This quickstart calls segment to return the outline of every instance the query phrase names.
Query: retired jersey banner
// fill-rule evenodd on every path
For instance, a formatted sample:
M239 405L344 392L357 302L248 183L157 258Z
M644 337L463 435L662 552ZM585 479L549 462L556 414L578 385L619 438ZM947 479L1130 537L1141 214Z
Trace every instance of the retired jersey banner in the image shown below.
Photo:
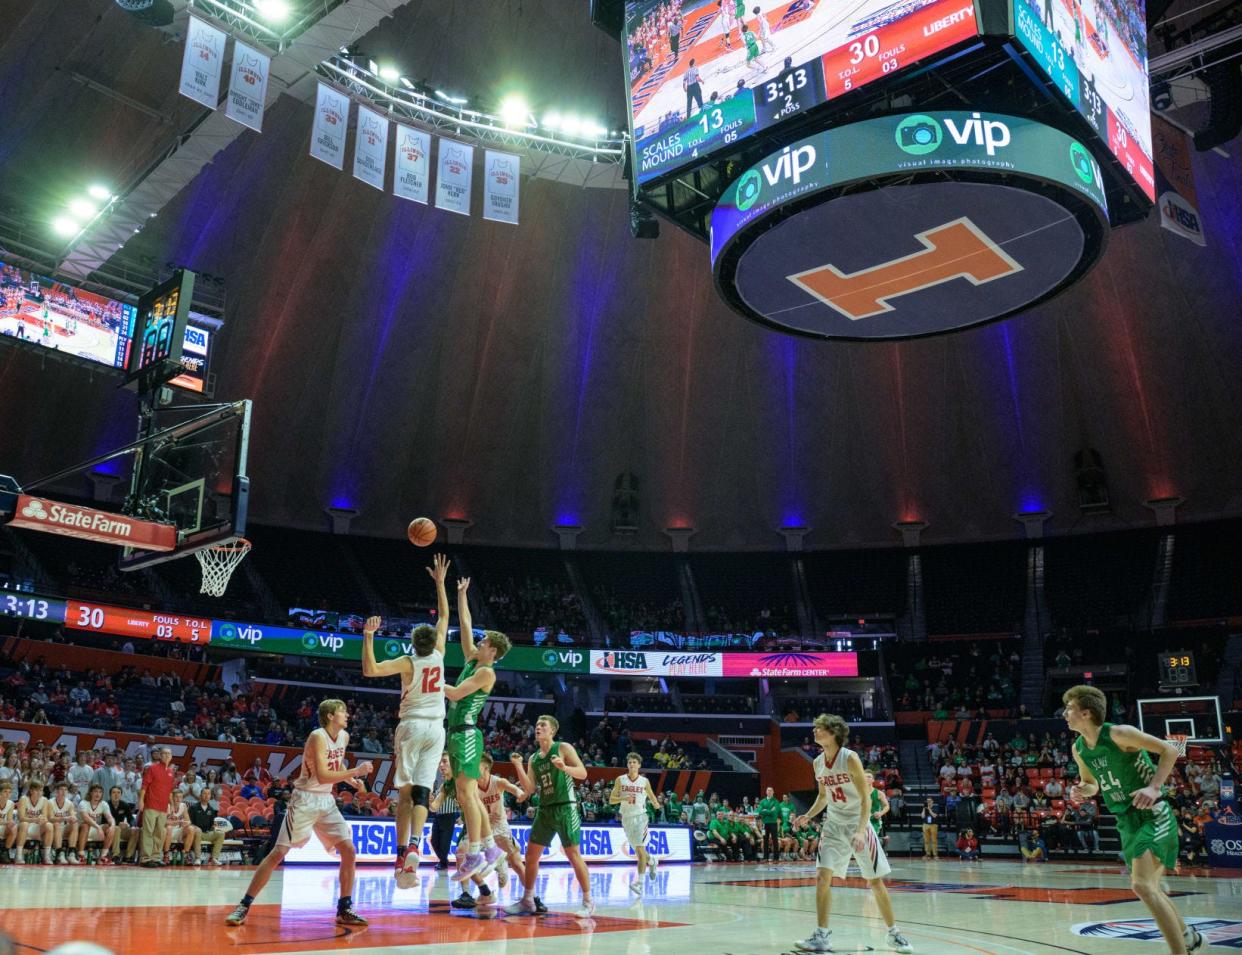
M226 115L237 122L261 133L270 66L270 57L240 41L235 41L229 92L226 108Z
M1188 135L1159 116L1152 115L1152 129L1158 199L1162 227L1202 247L1206 244L1201 217L1199 213L1191 159L1190 141Z
M360 104L356 131L353 176L381 191L384 189L389 122L385 116Z
M226 37L224 32L192 16L189 20L179 91L183 95L212 110L217 107Z
M519 212L520 156L488 149L485 153L485 179L484 218L489 220L517 224Z
M431 145L428 133L398 123L394 176L394 195L426 205L429 200L429 182L430 176L429 157Z
M349 98L321 81L318 85L314 122L310 148L311 156L339 170L343 169L346 132L349 114Z
M470 215L470 206L473 166L473 146L441 138L439 144L436 196L436 207L465 215Z

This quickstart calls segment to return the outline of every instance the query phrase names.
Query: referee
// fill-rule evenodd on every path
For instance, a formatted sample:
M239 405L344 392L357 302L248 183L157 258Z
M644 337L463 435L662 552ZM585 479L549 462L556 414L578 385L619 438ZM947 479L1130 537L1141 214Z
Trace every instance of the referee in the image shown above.
M438 808L432 825L431 842L433 850L437 858L436 869L442 871L448 868L448 858L452 843L453 834L459 817L460 808L454 794L441 793L444 783L450 776L449 756L445 752L441 758L433 788L434 799L438 801Z

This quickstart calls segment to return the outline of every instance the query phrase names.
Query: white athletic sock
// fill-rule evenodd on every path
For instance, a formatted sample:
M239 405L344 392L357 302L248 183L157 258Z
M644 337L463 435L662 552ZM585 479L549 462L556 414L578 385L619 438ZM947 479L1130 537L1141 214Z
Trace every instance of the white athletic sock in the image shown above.
M472 842L470 845L470 853L475 854L481 854L483 850L483 842Z
M483 838L482 845L484 849L493 848L495 845L493 835L489 835Z

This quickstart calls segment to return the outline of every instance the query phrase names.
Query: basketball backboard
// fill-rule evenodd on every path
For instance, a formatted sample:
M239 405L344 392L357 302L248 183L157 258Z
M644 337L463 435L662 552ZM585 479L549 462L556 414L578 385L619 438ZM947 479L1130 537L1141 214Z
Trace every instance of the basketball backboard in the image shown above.
M1139 728L1145 732L1163 739L1178 736L1185 736L1190 744L1214 745L1223 743L1223 724L1219 696L1170 696L1136 700Z

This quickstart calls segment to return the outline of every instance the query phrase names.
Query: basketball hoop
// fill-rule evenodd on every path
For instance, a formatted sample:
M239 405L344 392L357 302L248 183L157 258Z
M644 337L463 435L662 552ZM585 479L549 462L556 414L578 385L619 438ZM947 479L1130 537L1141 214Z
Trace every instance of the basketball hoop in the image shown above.
M202 580L201 593L219 597L224 595L233 571L251 550L251 542L244 538L235 538L215 546L204 548L195 552L202 571Z
M1179 759L1184 759L1187 754L1187 748L1189 737L1181 734L1169 734L1166 738L1176 746Z

